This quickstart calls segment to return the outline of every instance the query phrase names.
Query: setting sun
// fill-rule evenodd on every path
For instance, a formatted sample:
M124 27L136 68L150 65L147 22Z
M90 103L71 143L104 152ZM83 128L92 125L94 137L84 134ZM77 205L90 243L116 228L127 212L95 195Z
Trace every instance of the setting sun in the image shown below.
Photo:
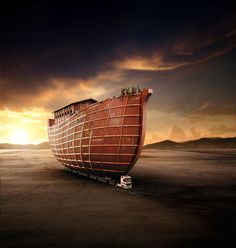
M11 143L16 144L25 144L29 143L28 136L27 132L24 130L16 130L12 135L10 139L11 139Z

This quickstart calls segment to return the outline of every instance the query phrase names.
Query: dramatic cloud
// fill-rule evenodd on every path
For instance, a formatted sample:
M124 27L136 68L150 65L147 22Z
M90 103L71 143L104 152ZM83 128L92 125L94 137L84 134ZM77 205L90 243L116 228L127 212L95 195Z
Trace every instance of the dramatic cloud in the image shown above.
M163 45L163 47L155 47L150 51L146 52L140 51L136 51L136 54L132 54L126 53L126 56L119 61L114 64L119 68L127 70L160 71L165 71L177 69L177 68L197 64L203 62L225 53L236 47L236 32L230 31L230 28L221 30L218 28L216 28L210 32L202 33L188 33L180 36L175 40L169 41L167 45Z
M118 29L124 28L124 32L119 37L119 43L114 39L104 41L103 45L97 46L94 42L80 43L83 39L79 33L68 33L74 36L74 41L70 44L60 39L56 42L53 48L48 41L47 46L35 43L34 37L28 48L23 44L14 44L10 41L4 44L2 66L2 107L9 106L14 107L19 107L19 101L23 105L29 105L25 98L31 98L30 94L36 96L55 88L54 79L63 79L65 86L69 88L78 87L77 82L86 84L87 80L102 84L97 78L106 73L110 73L109 79L104 81L108 87L112 87L114 79L119 84L129 79L129 71L133 71L166 72L198 64L228 52L236 46L236 33L235 33L236 21L232 17L232 13L223 19L220 18L206 27L200 23L196 23L195 20L190 20L190 28L182 22L178 24L179 32L175 30L166 31L163 27L158 27L160 32L165 33L165 39L159 35L149 26L147 29L151 34L145 37L145 42L143 42L142 31L131 30L135 37L131 38L126 33L126 29L129 25L133 25L131 15L126 28L122 22ZM11 19L8 19L9 31L13 28L12 34L6 33L5 42L9 39L14 37L14 33L19 36L23 23L19 26L19 30L12 26ZM49 32L50 26L45 29L46 39L53 39ZM123 74L118 82L116 78L117 74ZM156 19L153 24L162 20L162 17ZM97 31L92 28L91 32L97 35ZM57 36L61 33L57 30L55 36ZM203 16L207 21L209 16ZM135 21L138 16L134 15ZM42 36L38 38L42 41ZM95 24L92 22L87 25ZM149 81L148 76L145 80ZM30 26L30 30L34 28ZM23 28L23 36L25 31Z
M211 126L209 130L212 135L227 135L232 136L230 135L235 135L236 131L236 126L231 127L227 127L227 126L223 124L218 124L220 125L215 125Z
M37 119L25 116L26 112L35 109L44 116L38 120L46 119L44 112L49 114L55 109L71 102L92 97L101 100L106 97L119 94L120 88L137 84L141 87L149 87L155 89L149 103L148 124L147 142L169 138L180 140L215 134L215 126L220 124L231 129L235 120L236 104L235 96L236 84L235 68L236 48L236 31L235 4L230 4L204 3L202 7L200 3L189 5L177 3L172 3L172 8L168 4L152 2L148 4L138 3L134 5L130 3L116 5L99 3L85 3L68 5L57 3L19 3L9 5L4 14L4 26L2 44L1 75L1 97L0 108L3 112L2 120L6 119L0 127L5 138L6 128L12 125L12 118L8 113L21 116L21 122L35 124ZM229 133L226 129L221 128L223 135ZM46 131L40 136L46 138Z
M193 140L198 139L201 137L201 132L198 130L195 129L197 128L191 127L190 131L191 135L191 137Z
M178 141L188 140L189 138L186 134L183 129L177 126L173 126L168 137L169 140Z

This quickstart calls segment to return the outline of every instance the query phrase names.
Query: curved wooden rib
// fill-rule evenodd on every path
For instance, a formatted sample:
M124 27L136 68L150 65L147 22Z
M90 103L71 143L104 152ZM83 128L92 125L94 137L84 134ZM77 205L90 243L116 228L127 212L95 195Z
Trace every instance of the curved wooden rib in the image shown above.
M141 93L110 98L103 101L92 104L80 111L75 113L60 123L56 123L53 119L49 119L48 132L49 142L53 153L60 162L67 167L91 174L103 176L118 176L122 174L127 174L135 164L141 152L144 141L146 125L146 104L153 90L148 89L144 89Z

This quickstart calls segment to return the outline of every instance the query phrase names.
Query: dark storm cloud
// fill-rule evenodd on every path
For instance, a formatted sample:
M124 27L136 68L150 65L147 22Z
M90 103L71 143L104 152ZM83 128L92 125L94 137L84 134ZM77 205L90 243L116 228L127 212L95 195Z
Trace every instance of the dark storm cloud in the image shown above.
M94 4L64 4L49 2L49 4L24 2L7 9L5 16L3 42L2 71L2 105L11 107L26 106L35 103L31 99L55 87L54 79L63 79L63 83L69 87L73 87L79 82L96 81L99 76L110 71L111 77L97 82L112 87L114 80L121 83L130 79L140 79L140 71L144 81L154 81L153 78L158 78L160 73L170 72L196 64L226 53L236 46L236 38L234 13L235 9L233 5L227 4L222 5L200 4L187 5L174 3L170 6L151 1L147 4L127 4L111 5L100 1Z

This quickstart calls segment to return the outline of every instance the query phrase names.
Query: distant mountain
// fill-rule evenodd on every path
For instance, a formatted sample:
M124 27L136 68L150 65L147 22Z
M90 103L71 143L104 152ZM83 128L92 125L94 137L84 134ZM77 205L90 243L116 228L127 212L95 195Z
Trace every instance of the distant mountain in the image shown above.
M23 145L19 144L2 143L0 143L0 149L49 149L50 147L48 142L44 142L36 145L30 144Z
M236 148L236 137L232 137L234 138L202 138L197 140L193 140L184 142L176 142L168 140L163 141L151 144L144 146L144 149L206 149L225 148L232 148L230 149Z
M172 149L177 148L179 144L176 142L169 140L164 140L166 141L162 141L157 143L150 144L143 147L146 148L151 148L166 149Z
M218 148L220 149L225 148L232 149L236 149L236 137L232 137L234 138L202 138L197 140L193 140L184 142L176 142L169 140L167 140L151 144L146 145L145 144L144 149L214 149ZM49 143L48 142L44 142L37 145L29 144L25 145L17 144L4 143L0 143L0 149L50 149Z

